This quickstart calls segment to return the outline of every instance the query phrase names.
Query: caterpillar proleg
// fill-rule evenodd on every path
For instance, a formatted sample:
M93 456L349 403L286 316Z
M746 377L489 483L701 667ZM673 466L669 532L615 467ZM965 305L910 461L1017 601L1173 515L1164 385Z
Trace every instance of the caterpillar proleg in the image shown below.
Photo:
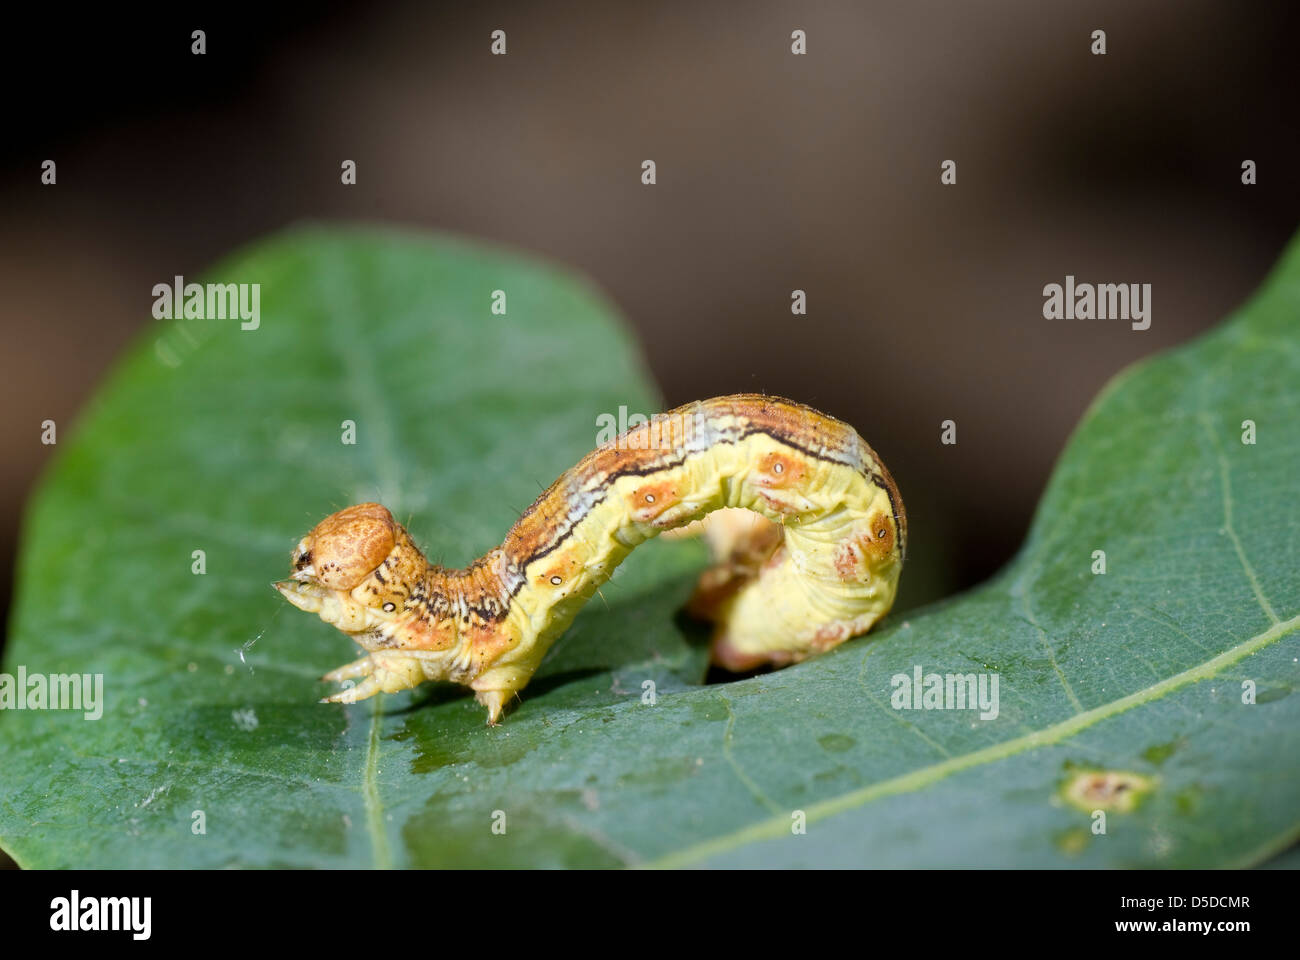
M348 703L438 679L470 686L494 725L511 698L526 685L551 645L631 550L662 532L684 527L721 508L742 508L760 515L755 523L716 525L711 538L719 563L703 575L691 609L716 621L711 657L720 666L739 671L768 663L783 665L815 655L871 628L894 602L905 550L906 516L897 487L883 463L852 427L803 405L774 397L745 394L695 402L652 418L593 450L538 497L498 546L463 570L431 565L387 509L373 502L349 507L324 519L298 543L291 560L291 579L274 584L290 603L349 634L367 655L324 676L327 681L360 681L326 700Z

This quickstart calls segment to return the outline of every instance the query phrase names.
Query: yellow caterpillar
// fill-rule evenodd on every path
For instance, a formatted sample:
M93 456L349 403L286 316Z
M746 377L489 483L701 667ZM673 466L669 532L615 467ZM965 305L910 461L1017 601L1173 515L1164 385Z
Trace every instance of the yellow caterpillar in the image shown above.
M697 402L655 417L595 449L548 488L509 531L503 543L462 571L431 565L386 508L370 502L328 516L300 541L292 557L292 579L274 584L289 602L348 633L367 654L325 676L325 681L364 680L326 700L347 703L416 686L427 680L445 680L470 686L494 725L510 699L527 684L547 650L632 549L662 532L685 526L720 508L743 508L761 515L743 527L724 523L709 534L720 562L703 575L692 609L716 621L713 661L733 671L802 660L870 629L893 604L905 551L906 517L898 489L882 462L852 427L798 403L746 393Z

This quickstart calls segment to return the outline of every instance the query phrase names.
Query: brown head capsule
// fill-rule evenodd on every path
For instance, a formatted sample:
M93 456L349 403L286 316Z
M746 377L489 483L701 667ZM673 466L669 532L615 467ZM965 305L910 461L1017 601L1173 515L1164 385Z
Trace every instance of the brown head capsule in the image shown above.
M395 545L397 526L389 510L377 503L364 503L343 509L321 521L300 543L294 559L294 579L313 579L328 589L351 590L385 561Z

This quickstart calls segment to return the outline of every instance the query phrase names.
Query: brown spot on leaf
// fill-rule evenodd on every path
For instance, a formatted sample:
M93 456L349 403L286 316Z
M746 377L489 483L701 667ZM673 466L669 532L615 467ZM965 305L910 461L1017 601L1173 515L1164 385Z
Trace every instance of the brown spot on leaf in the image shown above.
M1152 779L1135 773L1120 771L1087 770L1074 774L1061 789L1064 799L1075 807L1089 813L1096 810L1128 812L1134 809L1144 794L1150 791L1155 785Z

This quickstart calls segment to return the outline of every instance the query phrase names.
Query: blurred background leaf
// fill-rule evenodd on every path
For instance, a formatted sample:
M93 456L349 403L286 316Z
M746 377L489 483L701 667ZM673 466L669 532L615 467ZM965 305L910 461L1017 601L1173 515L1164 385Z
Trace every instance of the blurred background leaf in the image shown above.
M629 320L668 408L705 396L759 390L799 398L860 427L906 489L915 517L898 609L914 608L984 582L1018 550L1063 441L1113 372L1209 329L1256 288L1295 227L1300 195L1300 124L1294 123L1300 4L1175 0L912 2L712 0L662 6L590 0L342 3L290 7L226 0L201 12L177 5L127 17L115 6L85 8L74 31L42 5L12 5L0 42L0 80L25 90L57 60L63 82L7 103L0 163L0 505L0 609L7 606L20 511L52 449L38 442L41 420L72 421L147 322L151 286L179 274L192 278L227 253L297 221L381 220L495 239L572 266L597 280ZM1123 322L1044 322L1041 289L1069 273L1083 280L1152 283L1155 320L1140 334ZM958 419L963 442L940 445L940 422ZM1111 39L1107 56L1091 55L1091 32L1103 26ZM808 315L791 317L791 290L807 291ZM44 158L58 161L57 187L39 182ZM508 56L488 52L495 29L509 34ZM642 160L657 160L658 184L641 185ZM191 31L206 28L207 54L191 54ZM940 163L957 162L957 185L940 184ZM806 31L808 55L790 53L793 29ZM340 184L342 161L357 162L356 185ZM1258 165L1257 184L1240 182L1245 159Z

